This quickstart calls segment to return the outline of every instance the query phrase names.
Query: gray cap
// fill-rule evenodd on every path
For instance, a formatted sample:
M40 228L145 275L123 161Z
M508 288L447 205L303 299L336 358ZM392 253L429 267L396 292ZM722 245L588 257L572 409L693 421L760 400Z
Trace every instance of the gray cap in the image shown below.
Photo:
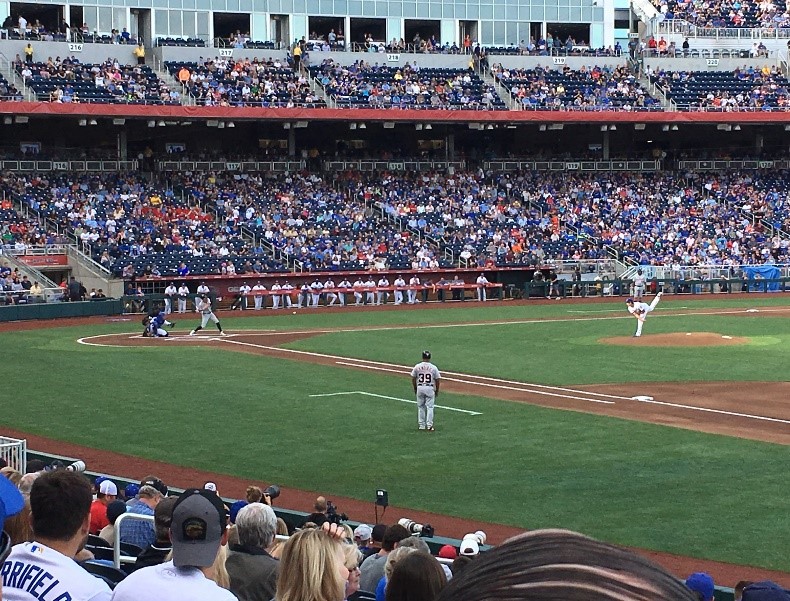
M227 523L227 514L224 504L217 494L207 490L189 489L183 493L174 506L170 529L173 548L173 560L176 567L188 566L201 567L210 567L216 558Z

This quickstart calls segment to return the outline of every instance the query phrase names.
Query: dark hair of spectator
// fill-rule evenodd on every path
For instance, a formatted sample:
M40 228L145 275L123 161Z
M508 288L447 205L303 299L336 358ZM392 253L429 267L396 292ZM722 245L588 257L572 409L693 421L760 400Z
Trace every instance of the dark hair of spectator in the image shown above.
M386 586L386 601L435 601L447 582L445 573L438 561L428 553L418 551L405 556L398 561Z
M406 528L396 523L395 525L389 526L385 532L382 545L382 549L387 552L391 551L395 548L395 544L409 537L410 534Z
M696 595L680 581L655 563L624 549L586 537L578 533L561 530L537 530L509 539L499 546L480 555L457 576L453 578L439 596L437 601L495 601L499 599L510 601L546 601L560 599L571 601L612 601L626 599L633 601L696 601Z
M475 556L460 555L454 559L450 567L452 573L454 577L460 572L468 566L468 564L472 562Z
M44 473L36 479L31 488L30 501L32 516L32 526L35 537L68 542L79 531L90 511L92 500L92 489L88 481L79 473L63 470Z

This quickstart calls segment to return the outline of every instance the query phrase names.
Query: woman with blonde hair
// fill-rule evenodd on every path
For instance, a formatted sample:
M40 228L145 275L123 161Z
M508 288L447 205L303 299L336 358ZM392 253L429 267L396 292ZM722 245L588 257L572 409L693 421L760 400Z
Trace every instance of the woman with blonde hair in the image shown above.
M362 553L354 542L348 543L347 542L342 544L345 560L345 566L349 572L349 576L346 584L345 597L347 599L359 590L361 572L359 568L360 561Z
M285 543L285 541L275 538L268 550L269 554L276 559L281 559L282 550ZM276 536L289 536L288 526L282 518L277 518Z
M344 535L343 529L334 524L325 523L321 528L299 531L290 538L283 547L275 601L343 601L345 597L345 589L349 576L349 572L345 565L345 558L342 546L339 541Z

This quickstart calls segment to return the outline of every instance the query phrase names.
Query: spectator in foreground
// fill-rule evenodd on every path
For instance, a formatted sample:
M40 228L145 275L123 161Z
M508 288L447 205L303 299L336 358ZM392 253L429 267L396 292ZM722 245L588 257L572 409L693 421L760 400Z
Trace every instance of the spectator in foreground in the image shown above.
M790 601L790 593L772 581L763 581L750 584L743 589L742 601Z
M129 543L145 548L156 541L155 526L144 520L126 519L121 525L119 534L122 542ZM156 507L163 498L161 493L151 485L144 485L140 489L135 499L127 504L128 513L153 516Z
M115 500L110 503L106 508L106 513L108 521L108 525L103 528L99 533L100 537L113 546L117 535L115 524L117 520L127 509L126 505L123 501Z
M409 537L409 532L402 525L396 524L387 528L385 532L382 545L382 549L376 554L369 557L363 562L360 568L361 573L360 584L361 591L374 592L378 583L384 574L384 569L388 554L396 548L401 541Z
M277 524L277 519L273 510L266 504L257 502L248 504L239 511L235 521L239 542L231 546L226 563L226 567L230 578L230 590L242 601L270 601L275 596L279 566L279 561L266 552L274 540Z
M686 586L692 591L697 594L699 601L713 601L715 589L713 577L706 573L698 572L690 575L685 582Z
M10 601L20 601L33 598L68 599L75 601L108 601L112 594L106 583L90 574L74 561L75 556L82 550L89 532L92 491L90 484L81 474L64 470L56 470L42 475L33 483L30 498L33 541L14 546L2 567L3 599ZM36 574L29 578L18 578L21 573ZM5 505L5 493L2 497Z
M438 601L493 601L500 598L510 601L545 599L562 599L572 601L619 601L623 599L634 601L696 601L696 595L679 580L658 565L630 551L565 530L536 530L515 537L477 557L450 581L438 597Z
M214 492L193 488L185 491L174 504L170 533L173 548L171 561L135 571L121 582L114 590L112 601L137 601L141 599L199 599L203 601L237 601L234 595L216 584L214 564L221 547L227 541L227 512L221 499Z
M384 574L377 585L375 593L376 601L385 601L386 593L387 584L397 563L408 555L418 551L413 547L399 547L390 552L387 558L384 569Z
M435 601L447 583L446 575L438 561L428 553L416 551L399 560L394 567L386 587L386 601Z
M345 589L349 576L349 572L345 565L342 546L339 540L344 531L335 524L325 523L321 528L302 530L293 535L284 546L277 586L275 601L338 601L345 598Z
M155 541L150 545L145 547L137 558L135 564L135 570L161 564L165 562L168 555L172 550L172 544L170 538L170 529L172 521L173 511L177 498L166 497L159 502L154 510L154 515Z

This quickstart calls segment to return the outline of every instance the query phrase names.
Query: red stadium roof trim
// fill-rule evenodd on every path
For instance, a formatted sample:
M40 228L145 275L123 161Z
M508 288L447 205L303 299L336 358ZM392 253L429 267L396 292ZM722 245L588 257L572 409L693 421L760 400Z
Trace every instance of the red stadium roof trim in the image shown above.
M103 104L63 104L44 102L0 102L0 115L99 117L119 117L149 119L219 119L239 121L248 120L261 120L278 122L297 121L388 122L475 123L493 124L548 123L720 123L761 124L768 123L790 123L790 112L627 112L605 111L586 112L570 111L489 111L421 110L343 109L269 108L248 108L213 106L182 106Z

